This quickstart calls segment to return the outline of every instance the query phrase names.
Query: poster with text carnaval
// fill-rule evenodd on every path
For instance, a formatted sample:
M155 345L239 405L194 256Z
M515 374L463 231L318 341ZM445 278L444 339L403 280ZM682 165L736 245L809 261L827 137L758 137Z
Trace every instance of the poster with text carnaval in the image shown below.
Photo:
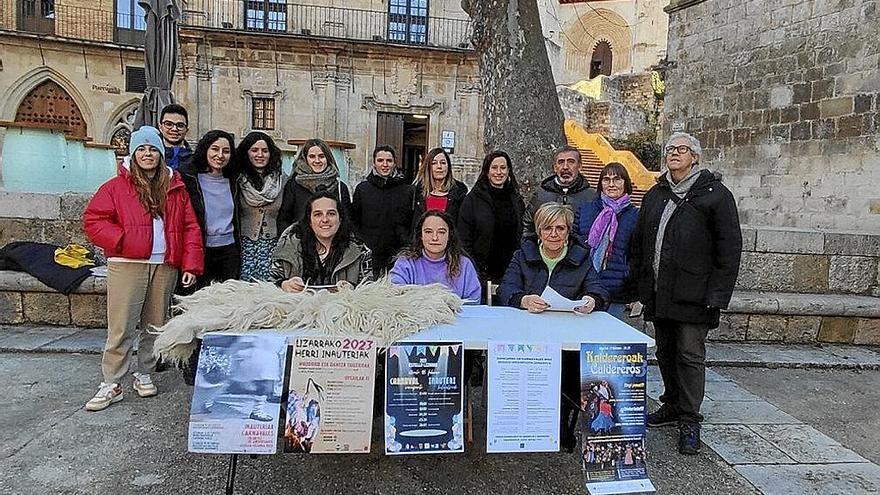
M654 487L647 475L646 463L645 434L647 355L647 344L596 344L582 343L580 356L581 398L582 463L587 491L592 495L655 492Z
M375 379L376 345L374 341L370 339L303 337L292 340L293 351L290 369L290 377L286 421L284 427L284 452L303 453L370 453Z
M487 453L519 452L554 452L559 451L561 366L561 346L557 343L506 343L489 341L488 347Z
M385 415L385 454L392 455L464 452L463 393L463 366L464 350L461 342L408 342L390 346L387 350L385 380L386 392Z
M188 434L188 452L234 454L272 454L276 452L284 367L287 351L287 337L269 334L225 335L207 333L203 339L194 385Z

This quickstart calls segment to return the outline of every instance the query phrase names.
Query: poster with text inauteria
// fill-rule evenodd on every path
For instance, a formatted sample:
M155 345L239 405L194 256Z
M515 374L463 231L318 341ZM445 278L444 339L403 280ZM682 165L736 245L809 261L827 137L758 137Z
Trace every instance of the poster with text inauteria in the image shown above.
M271 454L276 452L276 447L287 345L287 337L273 334L253 334L239 335L207 334L203 339L193 392L188 435L188 448L192 453L252 454Z
M463 394L463 366L464 350L461 342L409 342L389 346L386 355L385 453L391 455L464 452Z
M293 339L293 352L290 369L290 376L286 423L284 427L284 451L295 453L369 453L370 449L375 381L376 344L372 339L303 337Z
M645 434L647 355L646 344L594 344L582 343L580 358L581 382L581 429L583 433L582 458L586 489L591 495L654 492L654 486L648 478L646 465Z
M561 346L555 343L507 343L489 341L488 347L487 453L521 452L554 452L559 450L561 366Z

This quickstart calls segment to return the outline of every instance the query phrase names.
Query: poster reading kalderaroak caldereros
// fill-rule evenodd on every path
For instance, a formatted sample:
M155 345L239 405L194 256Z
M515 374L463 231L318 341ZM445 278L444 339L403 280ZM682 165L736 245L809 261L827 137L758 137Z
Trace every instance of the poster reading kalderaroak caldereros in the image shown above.
M280 406L283 387L284 368L287 351L287 340L284 336L269 334L206 334L203 340L193 393L188 440L189 451L198 453L251 454L271 454L276 452Z
M656 491L647 476L645 441L647 350L646 344L596 344L582 343L580 356L581 384L581 400L582 461L587 491L593 495L650 492Z
M464 452L463 424L463 346L461 342L410 342L389 346L386 355L385 453L389 455Z
M375 377L376 346L374 341L369 339L324 337L301 337L293 340L293 352L290 369L290 377L286 420L284 428L284 451L296 453L370 453Z

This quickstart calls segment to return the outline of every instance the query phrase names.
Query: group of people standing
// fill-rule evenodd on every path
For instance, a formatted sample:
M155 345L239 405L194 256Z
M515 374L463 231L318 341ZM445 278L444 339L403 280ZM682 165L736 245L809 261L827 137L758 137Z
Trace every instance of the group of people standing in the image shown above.
M155 367L148 327L165 323L172 293L185 294L214 282L232 279L269 282L288 292L355 285L388 274L393 284L443 284L469 303L494 302L539 314L549 308L541 293L549 286L567 298L581 301L578 312L605 310L622 319L626 303L639 300L645 305L645 317L657 327L657 355L666 388L663 408L648 418L649 425L681 423L680 452L695 453L699 444L699 408L702 401L706 335L729 300L737 272L741 242L735 202L718 177L699 166L700 143L689 134L674 134L665 147L667 171L645 197L641 212L629 199L634 187L625 166L613 162L604 167L594 190L579 172L580 152L566 145L555 154L552 172L527 206L517 182L510 155L496 150L484 157L479 176L471 190L454 178L449 154L441 148L429 150L413 183L406 179L397 165L396 149L382 145L375 147L368 176L351 191L341 178L331 148L319 138L304 142L294 160L291 177L283 171L281 151L268 134L252 131L236 145L232 135L222 130L209 131L192 150L184 139L189 124L186 110L177 104L162 110L158 129L146 126L132 133L129 152L117 176L100 187L84 212L85 233L108 257L108 338L102 361L103 383L85 408L98 411L122 399L121 382L129 368L137 328L141 329L134 389L142 398L158 393L148 373ZM563 392L573 400L563 401L562 445L573 449L579 390L578 359L563 359Z

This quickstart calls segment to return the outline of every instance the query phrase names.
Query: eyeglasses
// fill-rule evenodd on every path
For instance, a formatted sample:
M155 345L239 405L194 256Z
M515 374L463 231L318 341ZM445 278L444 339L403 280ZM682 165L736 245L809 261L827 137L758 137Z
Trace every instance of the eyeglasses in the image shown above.
M544 226L540 228L541 232L545 234L555 233L560 235L565 234L568 230L568 226L554 226Z
M601 182L604 184L619 183L623 183L625 182L623 178L616 176L606 176L602 178Z
M676 146L670 145L665 147L665 152L667 155L672 153L674 151L679 154L683 154L693 152L693 151L689 146L685 145L680 145Z
M161 125L166 128L169 129L173 128L179 130L184 130L188 127L187 123L181 122L174 122L166 120L161 122Z

